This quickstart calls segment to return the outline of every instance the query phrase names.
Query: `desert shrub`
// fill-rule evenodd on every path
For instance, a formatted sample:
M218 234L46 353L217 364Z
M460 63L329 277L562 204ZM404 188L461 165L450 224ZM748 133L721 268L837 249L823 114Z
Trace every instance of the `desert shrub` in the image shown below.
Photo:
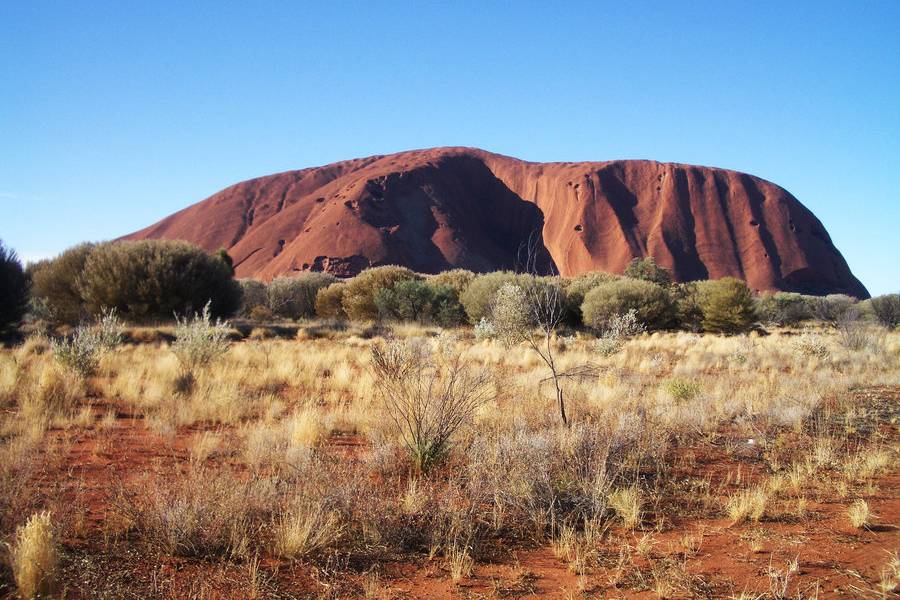
M213 321L209 304L200 313L196 313L191 317L176 317L175 336L175 341L172 346L172 350L179 362L185 375L192 377L196 375L197 371L208 366L227 352L230 346L229 335L229 324L217 318Z
M261 306L266 307L267 302L266 285L260 281L253 279L240 279L237 283L241 286L242 294L242 298L240 314L244 316L249 316L254 308Z
M813 358L826 359L830 354L830 349L823 335L809 333L798 336L793 340L792 345L796 352L806 357Z
M58 558L58 553L50 512L42 512L34 515L22 526L17 529L14 541L10 549L10 555L14 577L20 596L26 600L52 597L56 589Z
M396 284L402 281L419 279L418 275L407 268L391 265L366 269L344 285L342 303L343 310L349 319L357 321L373 320L378 317L378 309L375 303L375 297L379 290L392 288Z
M392 340L374 345L372 351L372 364L378 397L396 431L410 455L417 471L426 471L442 459L450 448L457 431L471 422L478 407L488 400L491 390L489 374L482 370L473 370L451 343L439 344L438 349L432 349L422 340Z
M431 281L413 280L406 280L396 283L392 288L383 288L376 293L375 302L380 318L392 320L426 323L433 322L445 327L455 327L465 322L465 312L454 289L446 285L435 286Z
M273 312L265 305L257 305L252 308L247 315L250 320L260 322L271 321L275 316Z
M342 318L346 318L346 314L343 309L343 296L346 288L346 284L342 282L336 282L324 288L319 289L316 296L315 308L317 317L335 319Z
M603 329L608 321L615 316L627 313L632 310L636 311L637 318L649 328L658 328L667 325L672 319L673 308L671 300L665 289L657 284L646 281L631 279L621 279L602 284L592 289L585 297L581 310L585 325L597 329Z
M703 315L702 326L705 331L734 334L747 331L752 328L756 320L756 315L753 296L745 282L735 278L727 277L722 279L705 281L698 284L699 300L700 308Z
M338 280L328 273L310 272L291 277L283 277L275 279L266 286L266 305L273 314L290 319L310 318L316 315L316 298L319 290L329 286Z
M869 303L872 311L878 321L884 326L890 328L895 328L900 326L900 294L887 294L870 299Z
M645 327L638 319L636 309L631 309L626 314L616 315L607 320L595 344L596 351L602 356L609 356L619 351L627 339L645 331Z
M483 317L473 328L474 337L480 341L494 339L497 335L497 330L491 321L487 317Z
M882 349L884 345L884 330L865 321L855 306L842 315L835 324L838 334L838 341L841 346L852 351L859 351L867 349Z
M700 388L698 384L694 382L679 378L673 378L665 381L665 388L668 394L674 399L678 401L687 401L692 399L700 393Z
M434 290L423 280L403 280L398 282L391 287L379 289L375 295L374 301L379 317L392 320L405 321L416 321L423 322L430 318L434 296Z
M77 324L88 315L80 288L80 283L86 262L96 245L84 243L70 248L54 258L45 260L29 265L28 269L32 280L32 294L39 304L44 306L52 319L71 324Z
M810 297L810 306L813 316L817 319L830 324L835 325L851 311L856 303L855 299L849 296L842 294L832 294L822 297Z
M633 259L623 273L627 277L652 282L664 287L669 285L673 282L671 272L667 269L658 265L652 257Z
M434 293L434 297L432 301L431 317L433 322L442 327L457 327L467 322L467 316L464 308L459 299L458 293L456 289L448 285L437 285L430 281L429 285L432 289Z
M491 305L498 291L504 284L511 283L523 286L527 276L505 271L498 271L476 276L460 296L460 301L464 308L470 323L476 324L483 318L490 318Z
M700 304L699 286L698 282L685 282L670 286L669 291L673 301L674 309L674 319L680 328L690 331L697 332L701 331L703 314Z
M30 280L16 254L13 250L6 248L0 240L0 335L5 334L8 330L17 328L25 314L28 307L29 300Z
M458 296L465 292L469 285L476 277L475 273L464 269L454 269L442 272L427 278L428 284L434 288L445 286L452 288Z
M123 317L132 320L170 319L176 313L180 314L196 312L208 304L213 316L229 316L241 306L241 287L233 278L231 266L218 256L209 254L197 247L184 242L164 240L146 240L134 242L114 242L97 246L87 258L79 286L89 311L95 314L103 307L115 307Z
M799 293L777 292L758 297L756 303L757 311L762 321L769 324L784 326L795 325L812 317L812 312L807 300Z
M79 325L70 337L52 341L50 346L55 359L60 365L82 377L88 377L96 372L102 355L112 350L123 342L122 325L117 316L115 309L104 309L95 325Z
M603 272L589 272L573 278L562 280L564 295L564 301L566 308L567 322L575 327L583 324L583 317L581 313L581 307L583 303L585 295L591 290L599 285L619 279L619 276Z

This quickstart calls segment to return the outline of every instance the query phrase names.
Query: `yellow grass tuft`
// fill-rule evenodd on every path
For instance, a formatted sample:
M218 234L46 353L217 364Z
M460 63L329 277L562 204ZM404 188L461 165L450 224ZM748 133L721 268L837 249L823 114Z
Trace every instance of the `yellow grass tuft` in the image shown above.
M17 529L11 549L11 560L14 578L20 595L27 600L48 597L54 592L56 584L58 556L50 512L42 512L34 515L22 526Z

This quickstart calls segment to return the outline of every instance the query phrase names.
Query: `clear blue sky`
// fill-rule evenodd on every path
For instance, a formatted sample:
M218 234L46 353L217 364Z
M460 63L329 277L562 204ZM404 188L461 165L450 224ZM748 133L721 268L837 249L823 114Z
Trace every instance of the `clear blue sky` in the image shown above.
M143 227L232 183L255 176L366 155L441 145L467 145L538 161L644 158L719 166L746 171L785 186L821 219L853 270L873 294L900 290L900 2L585 2L557 6L549 2L344 3L182 2L50 2L0 0L0 237L26 258L47 257L78 241L108 239Z

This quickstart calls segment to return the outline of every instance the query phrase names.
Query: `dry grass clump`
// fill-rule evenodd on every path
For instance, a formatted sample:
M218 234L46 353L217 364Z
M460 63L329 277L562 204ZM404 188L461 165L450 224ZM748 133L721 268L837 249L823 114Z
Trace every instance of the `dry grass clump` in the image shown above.
M27 600L51 597L57 586L58 554L50 512L42 512L34 515L22 526L17 529L14 540L10 548L10 555L14 579L20 596Z
M273 525L274 551L276 555L288 558L301 558L326 549L338 543L343 533L343 528L339 514L328 509L322 501L312 501L303 499L277 517Z
M749 489L742 490L728 497L725 507L725 510L733 525L737 525L748 521L757 522L761 519L765 512L769 500L769 496L764 488L760 486Z
M628 529L633 529L641 523L643 512L643 502L639 490L633 487L614 490L608 497L609 505L621 520L624 527Z
M870 511L870 507L866 501L862 499L856 499L850 506L847 512L849 520L852 526L857 529L867 528L870 524L873 516Z

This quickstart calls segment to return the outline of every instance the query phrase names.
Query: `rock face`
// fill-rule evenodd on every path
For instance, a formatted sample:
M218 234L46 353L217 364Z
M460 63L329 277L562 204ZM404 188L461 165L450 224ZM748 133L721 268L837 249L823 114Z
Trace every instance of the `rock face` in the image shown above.
M162 238L187 240L212 251L225 247L235 261L237 276L265 279L310 270L348 276L374 265L399 264L427 274L459 266L476 271L522 268L529 246L542 267L569 277L594 270L621 273L634 257L651 256L681 281L733 276L744 279L755 290L784 290L815 294L844 293L865 299L869 293L853 275L819 220L787 191L774 184L743 173L714 168L636 160L584 163L532 163L471 148L436 148L354 160L267 176L236 184L145 229L125 237L129 239Z

